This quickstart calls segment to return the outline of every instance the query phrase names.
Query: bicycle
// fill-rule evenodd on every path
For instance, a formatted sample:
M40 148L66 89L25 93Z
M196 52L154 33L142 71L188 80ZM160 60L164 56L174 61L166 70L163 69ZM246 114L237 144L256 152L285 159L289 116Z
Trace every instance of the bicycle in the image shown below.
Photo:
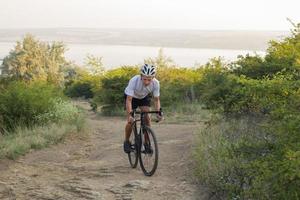
M139 160L141 169L146 176L152 176L155 172L157 168L158 164L158 158L159 154L157 140L154 131L149 127L145 125L144 119L146 114L151 114L155 113L157 114L161 114L161 111L154 111L144 112L133 110L132 114L131 114L135 121L132 124L132 132L130 138L131 146L131 150L128 155L129 162L132 168L136 168ZM135 114L140 114L140 119L136 119ZM138 124L139 120L140 122L139 133L138 130ZM153 158L154 162L150 163Z

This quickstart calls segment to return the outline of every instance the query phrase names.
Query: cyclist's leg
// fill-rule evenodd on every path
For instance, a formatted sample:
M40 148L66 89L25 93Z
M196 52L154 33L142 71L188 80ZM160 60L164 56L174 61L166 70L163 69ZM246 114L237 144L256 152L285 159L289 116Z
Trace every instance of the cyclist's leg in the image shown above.
M145 125L149 126L150 128L151 122L149 114L146 114L144 120L145 118ZM144 144L148 144L149 140L149 136L147 132L144 132ZM140 108L142 112L146 112L150 111L150 107L148 106L141 106Z
M141 111L146 112L150 111L151 101L151 94L147 95L146 97L142 99L140 106ZM151 125L150 115L148 114L146 114L144 120L145 118L145 124L150 127ZM149 138L148 133L144 133L144 143L148 144Z
M132 130L131 123L127 122L125 128L125 140L128 141L130 137Z
M130 137L131 131L132 131L131 129L131 125L128 121L129 115L127 114L125 130L125 141L128 141ZM124 94L124 109L127 113L126 108L126 104L127 96L128 95Z
M125 128L125 141L128 141L130 137L132 130L131 123L129 122L130 114L127 113L127 120ZM137 99L133 98L132 99L132 109L136 109L138 107L138 103ZM126 112L126 100L127 96L128 95L124 94L124 102L125 100L124 104L125 104L124 106Z
M151 122L149 114L146 114L145 117L145 124L148 126L152 125L151 124ZM144 112L149 112L150 110L150 106L140 106L141 111Z
M141 100L140 105L139 105L142 112L148 112L150 111L151 101L151 94L148 95L144 98ZM151 123L149 114L146 114L145 117L145 124L150 127Z
M125 153L129 153L130 152L130 148L131 144L129 140L130 139L131 131L132 131L131 124L127 122L126 126L125 127L125 138L124 142L123 147Z
M132 125L129 121L130 114L127 114L127 120L125 128L125 138L124 145L123 147L125 152L128 153L130 150L130 141L129 141L132 130ZM136 109L137 107L136 99L133 98L132 101L132 109ZM125 111L126 109L126 95L124 96L125 100Z

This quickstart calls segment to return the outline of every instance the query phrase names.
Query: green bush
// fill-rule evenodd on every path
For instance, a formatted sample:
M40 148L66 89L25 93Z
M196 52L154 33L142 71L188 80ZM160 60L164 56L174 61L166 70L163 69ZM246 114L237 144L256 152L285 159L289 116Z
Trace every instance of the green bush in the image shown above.
M260 160L264 160L268 155L272 155L272 151L275 145L274 139L265 129L262 122L266 122L263 118L249 117L243 117L245 118L233 119L219 119L213 122L206 129L199 131L199 137L195 151L195 157L197 164L196 174L203 182L212 187L214 191L217 191L217 195L224 196L228 199L269 199L265 196L271 195L266 191L263 192L253 185L254 180L261 183L261 189L266 188L268 185L261 175L261 169L259 165L254 165Z
M270 73L270 69L264 67L264 59L260 56L259 55L251 56L248 54L245 56L241 56L243 55L238 56L238 60L232 63L231 66L233 69L233 73L239 75L243 75L250 78L261 78L269 74ZM278 71L277 68L276 71Z
M58 98L62 98L62 94L59 89L51 85L44 83L36 82L31 84L27 84L20 82L11 82L8 86L4 88L0 94L0 117L1 123L0 127L1 131L9 131L13 130L16 126L22 126L31 127L37 124L47 123L47 121L40 120L38 117L39 116L49 112L55 107L54 99Z
M230 73L230 71L226 68L225 64L222 63L220 59L214 59L198 72L202 73L202 77L195 85L198 95L200 102L204 104L207 108L219 110L225 113L231 112L231 107L233 106L234 102L239 101L241 98L240 94L235 92L241 87L238 81L238 77Z
M161 102L164 107L169 106L173 106L174 103L188 103L197 101L197 92L195 86L195 82L199 80L201 74L197 71L193 69L182 68L168 67L163 67L158 69L157 78L160 82L160 89L161 97L160 95Z
M300 24L296 25L294 23L294 30L292 30L291 36L287 37L280 41L270 41L269 46L264 57L261 57L257 55L253 56L248 55L244 56L239 56L237 61L233 62L231 65L233 72L238 75L243 75L250 78L259 79L266 77L272 77L279 72L285 71L289 73L297 72L298 74L300 71Z
M193 84L199 79L200 75L196 70L191 69L170 67L166 68L158 68L157 78L160 82L160 95L161 103L163 107L169 106L173 106L174 102L188 102L197 101L196 96L197 96L196 91ZM106 113L115 113L108 110L119 110L123 107L124 103L124 91L130 79L134 76L139 74L139 68L135 67L123 67L112 70L106 72L101 80L101 88L94 99L100 104L105 106L101 110Z
M212 78L208 80L214 82L216 91L220 91L218 85L222 90L227 89L222 97L222 93L214 93L209 87L205 95L210 98L202 98L206 104L210 105L213 103L214 108L222 112L228 121L224 127L224 122L217 123L215 127L201 133L201 140L198 144L197 150L198 170L198 176L207 183L230 198L253 199L297 199L300 194L297 188L300 187L299 177L300 171L299 165L300 159L299 155L300 149L299 141L300 123L300 81L294 79L293 74L287 75L278 74L273 76L273 78L265 78L260 80L221 74L221 79L216 79ZM239 127L245 116L259 119L255 124L248 122ZM239 117L237 121L232 121L232 116ZM212 165L211 170L207 165ZM204 76L204 82L207 78ZM227 87L228 84L232 86Z
M67 101L60 98L54 98L56 99L52 99L51 103L52 107L50 111L49 109L47 112L40 114L35 117L35 119L37 119L38 124L45 124L45 122L51 122L59 124L67 123L70 121L75 121L79 114L79 111L74 105Z
M124 91L130 79L134 76L139 74L139 71L137 67L122 67L120 68L111 70L106 72L104 76L101 81L102 89L98 92L97 97L96 97L100 104L107 106L109 110L110 109L119 108L117 107L122 107L124 103Z
M90 83L86 82L76 82L72 84L67 88L66 87L65 94L68 96L73 98L76 97L83 97L87 99L89 98L93 98L94 94L92 90L92 85Z
M300 117L300 83L299 79L300 41L300 25L299 23L292 35L279 42L271 42L265 57L252 56L240 57L236 64L240 65L236 68L228 68L224 65L220 67L214 64L203 70L203 77L197 85L200 93L200 98L207 107L215 110L223 116L225 120L217 121L205 130L199 133L200 137L195 152L195 157L197 161L197 176L221 195L229 199L299 199L300 195Z
M86 70L81 68L69 68L71 69L66 69L66 74L69 74L64 78L66 79L64 93L68 96L72 98L77 97L83 97L87 99L92 98L94 97L95 93L97 93L101 88L101 81L102 75L97 74L93 74Z

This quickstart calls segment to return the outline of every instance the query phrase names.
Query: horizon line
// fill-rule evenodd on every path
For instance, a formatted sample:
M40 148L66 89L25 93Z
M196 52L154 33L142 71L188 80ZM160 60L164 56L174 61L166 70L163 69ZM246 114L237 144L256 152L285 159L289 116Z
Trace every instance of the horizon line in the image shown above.
M122 28L112 27L22 27L20 28L16 27L13 27L9 28L0 28L0 30L35 30L64 29L81 29L100 30L149 30L166 31L170 31L174 30L179 31L238 31L242 32L246 31L261 32L290 32L291 29L287 30L279 29L201 29L191 28L187 29L177 28L154 28L156 27L148 28L140 28L136 27L128 28L120 27Z

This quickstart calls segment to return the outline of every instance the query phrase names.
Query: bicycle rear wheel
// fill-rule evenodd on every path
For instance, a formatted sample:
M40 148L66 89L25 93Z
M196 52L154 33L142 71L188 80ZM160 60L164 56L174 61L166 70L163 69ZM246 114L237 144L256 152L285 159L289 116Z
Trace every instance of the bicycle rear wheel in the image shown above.
M130 165L132 168L136 168L138 163L138 145L137 132L137 128L135 122L132 126L132 130L131 135L129 139L129 140L131 144L131 150L128 154L128 157Z
M140 165L143 172L146 176L152 176L155 172L157 168L158 164L158 158L159 154L157 142L155 134L153 130L149 127L145 126L143 129L142 134L141 132L142 139L139 156Z

